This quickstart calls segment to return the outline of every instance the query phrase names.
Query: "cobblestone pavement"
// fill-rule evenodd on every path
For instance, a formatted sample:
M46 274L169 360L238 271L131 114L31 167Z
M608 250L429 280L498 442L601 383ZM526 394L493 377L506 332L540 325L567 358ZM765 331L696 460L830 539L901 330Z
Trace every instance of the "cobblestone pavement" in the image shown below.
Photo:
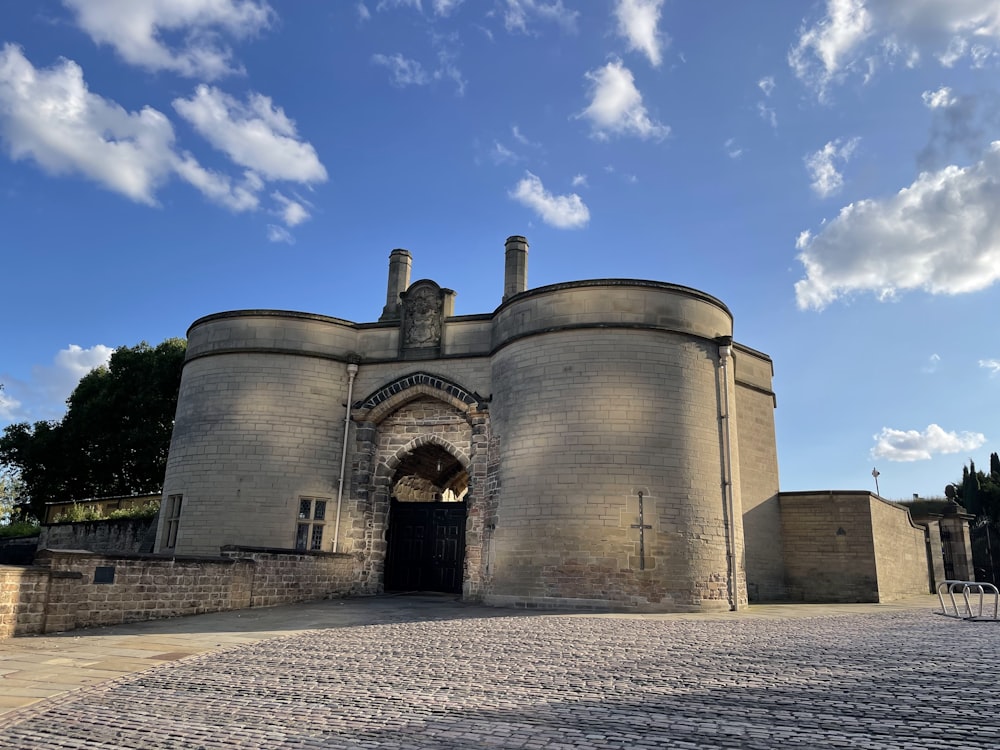
M954 621L925 610L814 618L709 620L571 616L501 617L402 622L330 629L247 644L170 663L9 713L0 720L0 748L36 750L80 748L220 750L234 748L259 750L496 748L620 750L624 748L929 748L1000 747L996 712L1000 706L1000 624Z

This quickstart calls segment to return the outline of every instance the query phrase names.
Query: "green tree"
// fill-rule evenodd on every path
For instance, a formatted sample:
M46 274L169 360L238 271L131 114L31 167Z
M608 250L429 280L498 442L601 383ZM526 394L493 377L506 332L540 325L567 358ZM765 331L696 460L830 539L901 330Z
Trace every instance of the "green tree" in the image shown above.
M962 504L966 511L975 516L978 524L992 523L1000 529L1000 458L995 452L990 455L991 470L989 474L977 470L974 461L970 461L968 466L963 466L962 482L949 486L952 497Z
M968 467L963 467L963 479L961 491L961 496L963 504L968 512L978 517L982 515L982 510L978 495L981 484L979 474L976 470L974 461L970 460Z
M67 412L60 422L19 423L8 426L0 437L0 464L19 475L35 515L40 517L47 501L156 492L162 487L186 344L183 339L169 339L153 348L144 342L132 347L121 347L113 353L108 366L95 369L83 377L67 401Z

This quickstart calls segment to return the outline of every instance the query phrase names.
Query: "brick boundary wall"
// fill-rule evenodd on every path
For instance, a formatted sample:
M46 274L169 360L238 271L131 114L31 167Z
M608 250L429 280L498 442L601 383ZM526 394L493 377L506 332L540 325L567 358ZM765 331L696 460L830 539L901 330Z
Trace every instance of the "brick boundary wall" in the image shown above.
M43 550L37 554L35 567L0 566L0 639L196 614L270 606L342 596L350 594L355 572L355 559L352 555L252 548L227 547L220 558L189 558L146 555L107 555L75 550Z
M341 597L354 592L355 569L356 557L350 554L338 553L323 553L234 546L222 547L223 557L253 562L254 568L249 607L268 607L304 601Z
M924 528L914 524L906 510L863 491L805 491L779 493L785 568L787 600L817 602L885 602L905 596L930 593L931 582Z

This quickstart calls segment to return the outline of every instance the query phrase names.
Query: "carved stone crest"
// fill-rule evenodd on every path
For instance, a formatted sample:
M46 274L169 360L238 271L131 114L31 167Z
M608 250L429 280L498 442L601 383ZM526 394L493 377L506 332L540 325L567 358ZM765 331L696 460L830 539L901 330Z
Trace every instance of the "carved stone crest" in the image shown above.
M422 286L408 293L404 307L406 324L404 338L405 346L410 347L437 346L440 340L442 299L439 291L428 286Z
M418 356L435 352L439 349L441 342L442 325L444 314L444 291L433 281L425 280L416 283L401 295L402 306L401 335L401 350L409 352Z

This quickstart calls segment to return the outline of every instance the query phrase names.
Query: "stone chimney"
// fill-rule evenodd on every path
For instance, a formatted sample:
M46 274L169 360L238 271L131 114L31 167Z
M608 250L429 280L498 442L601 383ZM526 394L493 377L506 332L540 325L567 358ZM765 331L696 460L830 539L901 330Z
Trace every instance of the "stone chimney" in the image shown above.
M412 257L409 251L404 249L394 249L390 256L386 303L378 322L399 320L401 315L400 306L400 295L409 288L412 262Z
M505 269L503 301L526 290L527 286L527 260L528 244L526 238L522 236L509 236L505 243Z

